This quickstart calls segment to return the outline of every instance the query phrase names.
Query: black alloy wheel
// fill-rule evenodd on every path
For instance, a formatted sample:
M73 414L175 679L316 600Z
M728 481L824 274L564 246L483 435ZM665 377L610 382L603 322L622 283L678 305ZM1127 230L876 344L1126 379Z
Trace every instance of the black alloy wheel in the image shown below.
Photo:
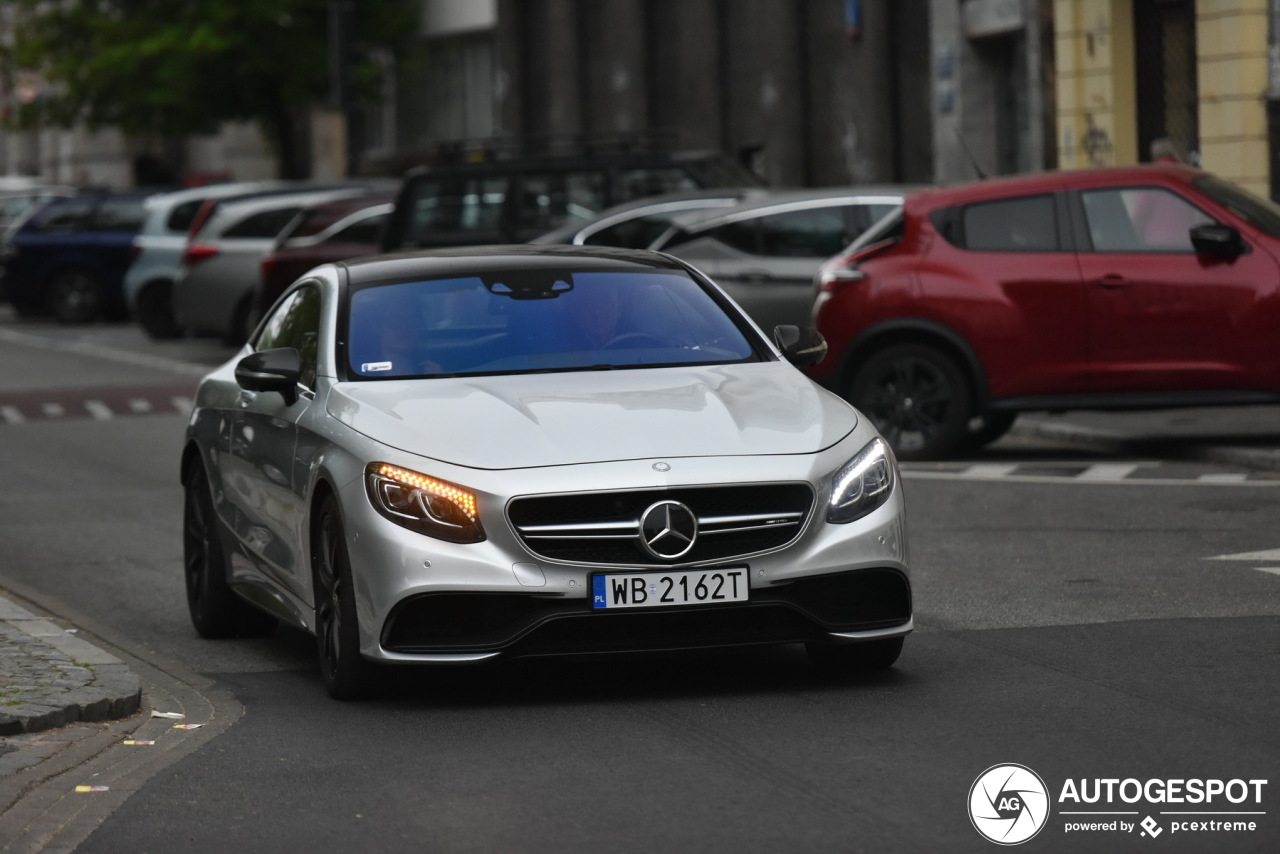
M824 671L836 675L887 669L895 663L900 655L904 642L902 637L841 644L811 642L806 644L806 652L815 666Z
M340 511L335 497L329 496L321 506L312 546L315 607L315 633L322 680L331 697L341 700L358 699L368 694L372 686L375 666L360 655L359 636L349 556Z
M235 594L228 582L228 563L218 532L208 478L203 466L194 462L187 476L184 498L183 546L184 550L184 571L188 608L193 625L203 638L218 638L262 635L270 632L277 623L276 618L259 610Z
M47 293L48 309L58 321L68 324L86 323L96 319L102 314L104 298L101 284L96 277L86 271L78 269L69 269L58 272L49 280Z
M936 348L921 344L899 344L874 353L857 368L848 387L847 399L868 417L893 448L899 459L922 460L942 458L954 452L965 440L973 407L970 382L954 359Z
M136 319L144 331L153 339L173 339L181 337L182 331L174 318L172 306L172 283L167 281L157 281L145 285L137 296L135 308Z

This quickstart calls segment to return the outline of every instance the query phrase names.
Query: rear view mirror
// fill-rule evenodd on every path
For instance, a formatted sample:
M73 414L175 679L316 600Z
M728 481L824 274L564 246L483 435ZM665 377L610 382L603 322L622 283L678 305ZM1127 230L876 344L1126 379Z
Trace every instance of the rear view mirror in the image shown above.
M1214 223L1192 227L1190 231L1190 237L1197 254L1231 260L1246 252L1246 246L1238 230L1232 226Z
M823 337L816 329L791 325L780 325L774 328L774 340L782 354L789 362L797 367L807 367L818 364L825 357L828 345Z
M235 376L238 385L245 390L257 392L279 392L288 404L292 404L297 398L297 386L301 377L301 357L299 351L293 348L279 348L256 352L242 358L236 365Z

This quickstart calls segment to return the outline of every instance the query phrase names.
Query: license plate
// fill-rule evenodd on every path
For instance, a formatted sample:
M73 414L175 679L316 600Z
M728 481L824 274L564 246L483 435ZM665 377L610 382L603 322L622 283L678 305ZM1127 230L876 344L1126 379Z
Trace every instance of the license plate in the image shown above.
M748 601L748 569L742 567L657 573L629 574L601 574L593 576L593 609L661 607Z

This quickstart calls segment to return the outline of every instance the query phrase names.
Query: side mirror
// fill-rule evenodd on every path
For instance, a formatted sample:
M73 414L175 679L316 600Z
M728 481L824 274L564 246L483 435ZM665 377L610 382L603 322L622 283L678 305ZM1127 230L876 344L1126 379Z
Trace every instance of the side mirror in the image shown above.
M235 377L238 385L245 390L257 392L279 392L288 404L294 403L297 398L297 388L302 372L300 352L292 347L259 351L245 356L236 364Z
M826 355L828 346L823 336L811 327L800 327L792 325L780 325L775 327L773 335L775 343L786 359L796 367L807 367L818 364Z
M1198 254L1222 259L1233 260L1245 252L1246 246L1238 230L1232 226L1215 223L1196 226L1190 229L1190 236L1193 246Z

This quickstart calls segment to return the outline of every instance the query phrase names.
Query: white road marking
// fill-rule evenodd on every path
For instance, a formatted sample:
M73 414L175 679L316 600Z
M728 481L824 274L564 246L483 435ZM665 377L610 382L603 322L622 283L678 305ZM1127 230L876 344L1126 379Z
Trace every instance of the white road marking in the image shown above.
M20 424L26 421L25 417L16 407L10 406L0 407L0 416L7 424Z
M1258 571L1268 573L1280 576L1280 567L1254 567Z
M188 414L192 410L194 403L192 399L184 396L176 396L171 398L171 402L175 409Z
M109 420L114 418L114 412L104 402L97 400L85 400L84 406L94 420Z
M151 402L143 398L135 398L129 400L128 404L131 411L135 413L146 413L152 411L152 406Z
M1248 475L1245 473L1209 473L1199 475L1198 480L1205 482L1230 483L1237 483L1246 482Z
M1091 465L1084 471L1079 474L1076 479L1087 481L1109 481L1124 480L1138 468L1138 464L1120 463L1102 463Z
M58 418L65 415L65 409L61 404L55 403L46 403L42 405L42 410L47 418Z
M987 478L998 478L1005 477L1013 473L1018 467L1017 463L1006 464L990 463L978 463L970 466L959 474L964 477Z
M1220 555L1207 558L1213 560L1234 560L1239 561L1262 562L1275 561L1280 560L1280 549Z

